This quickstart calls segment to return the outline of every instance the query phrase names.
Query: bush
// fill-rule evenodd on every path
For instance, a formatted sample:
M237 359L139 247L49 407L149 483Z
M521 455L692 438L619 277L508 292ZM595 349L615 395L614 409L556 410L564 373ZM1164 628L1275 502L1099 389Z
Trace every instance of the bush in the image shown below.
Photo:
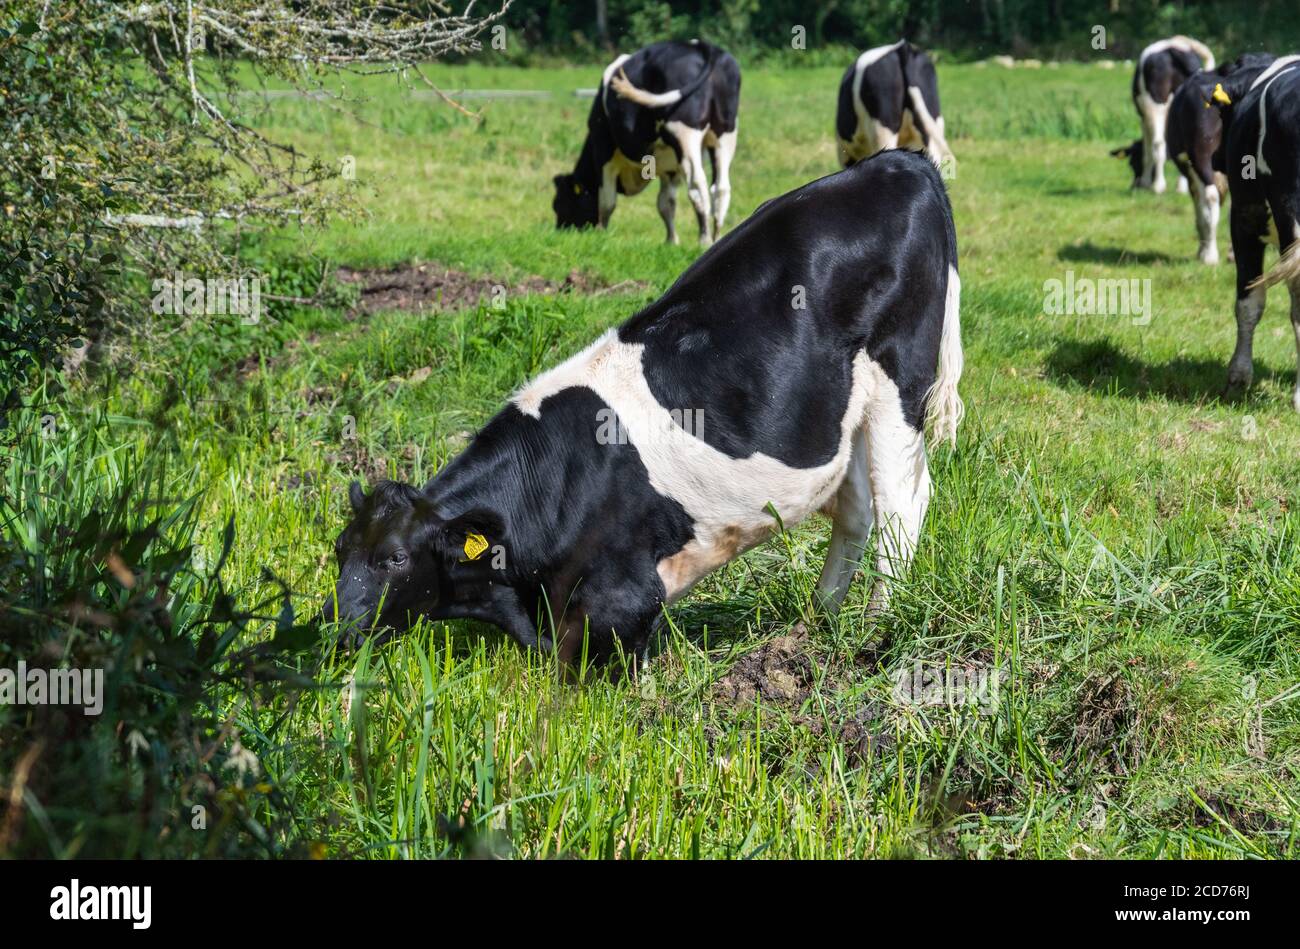
M37 669L74 671L102 675L101 687L82 694L83 705L0 704L0 857L93 857L230 856L296 853L287 803L259 762L265 734L248 726L257 711L311 684L291 659L293 652L316 643L315 628L296 623L286 590L278 601L242 612L219 579L235 536L233 521L225 529L221 556L209 569L196 565L194 539L198 496L192 493L193 472L178 470L156 443L101 415L72 423L24 406L14 414L0 458L4 494L0 513L0 670ZM245 632L264 621L275 625L272 639L248 645ZM99 714L85 714L92 693Z

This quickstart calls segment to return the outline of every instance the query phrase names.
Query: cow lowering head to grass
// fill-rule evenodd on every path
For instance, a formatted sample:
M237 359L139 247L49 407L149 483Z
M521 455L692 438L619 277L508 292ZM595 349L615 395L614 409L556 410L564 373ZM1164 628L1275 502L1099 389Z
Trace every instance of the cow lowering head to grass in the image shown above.
M847 167L881 150L898 147L924 150L936 164L953 160L944 133L944 120L940 110L936 69L928 54L910 42L902 41L864 51L847 70L841 81L837 103L836 128L840 165Z
M658 42L631 55L621 55L606 68L589 115L587 136L573 173L556 175L553 205L558 228L607 226L619 194L636 195L657 177L660 183L658 208L666 227L668 243L676 243L675 216L677 187L684 180L698 220L701 245L707 246L723 229L731 195L729 173L736 146L740 70L732 55L708 42ZM712 159L714 182L710 192L702 160L706 150Z
M1268 288L1281 282L1289 288L1291 320L1297 343L1297 380L1292 406L1300 412L1300 54L1278 58L1256 76L1245 93L1228 104L1225 169L1232 197L1230 228L1236 267L1236 301L1237 343L1228 368L1228 390L1248 388L1253 378L1253 334L1264 310ZM1265 274L1264 257L1269 241L1276 239L1281 259Z
M1214 56L1206 46L1197 40L1179 35L1155 42L1143 49L1138 59L1132 84L1131 95L1141 123L1142 137L1127 146L1115 149L1110 154L1126 159L1133 171L1132 187L1148 189L1158 194L1166 190L1164 168L1168 155L1166 136L1166 121L1173 95L1187 78L1199 70L1212 70L1215 66ZM1180 193L1186 192L1188 185L1186 178L1180 177L1178 187Z
M827 611L838 610L875 532L872 611L884 608L889 584L911 561L931 493L923 428L928 417L937 436L953 440L962 409L956 386L962 369L956 243L950 207L937 167L917 153L890 150L768 202L691 266L663 296L568 360L524 385L458 456L421 489L382 483L368 496L352 491L353 521L339 538L338 614L366 631L379 625L403 629L418 617L472 617L498 625L523 645L555 649L563 660L642 655L664 610L702 578L777 532L821 510L834 524L818 590Z

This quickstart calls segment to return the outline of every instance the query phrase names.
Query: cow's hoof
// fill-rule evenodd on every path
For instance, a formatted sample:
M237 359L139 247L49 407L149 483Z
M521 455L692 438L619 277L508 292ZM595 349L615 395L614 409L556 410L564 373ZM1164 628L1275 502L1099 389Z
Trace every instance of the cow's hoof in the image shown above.
M1177 184L1176 189L1178 194L1187 194L1189 190L1188 180L1184 178L1180 178Z
M1251 386L1253 373L1237 370L1230 368L1224 390L1224 397L1229 398L1239 398Z
M1300 414L1300 388L1297 388L1293 394L1293 410Z
M1163 194L1166 190L1166 183L1163 181L1158 181L1151 186L1151 191L1155 194Z
M1197 255L1201 263L1212 266L1218 265L1220 261L1217 249L1206 252L1202 252Z

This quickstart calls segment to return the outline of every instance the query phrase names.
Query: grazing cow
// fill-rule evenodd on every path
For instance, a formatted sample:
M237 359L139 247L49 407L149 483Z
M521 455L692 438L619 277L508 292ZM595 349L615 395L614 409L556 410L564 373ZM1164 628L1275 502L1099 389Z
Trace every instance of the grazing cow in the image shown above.
M901 40L896 43L867 50L847 70L840 84L836 119L839 159L842 166L847 167L881 150L897 147L913 147L924 150L936 164L953 157L944 136L944 120L941 116L935 67L927 53L909 42Z
M1198 257L1204 264L1218 264L1217 232L1221 201L1227 192L1227 180L1224 174L1223 137L1224 123L1223 108L1244 95L1254 80L1274 59L1271 54L1246 54L1213 70L1196 72L1183 83L1173 97L1167 117L1166 136L1169 153L1183 178L1189 182L1199 241Z
M722 232L731 196L729 172L736 148L741 71L732 55L717 47L697 40L689 42L660 42L614 60L606 69L588 118L588 133L573 173L554 177L557 227L607 226L619 194L638 195L655 176L660 180L658 209L666 225L668 243L678 243L674 220L677 188L683 177L698 220L700 245L707 246ZM715 174L711 193L705 176L703 153L708 150Z
M1142 125L1142 139L1125 148L1116 149L1112 154L1129 158L1134 173L1133 188L1148 188L1158 194L1166 190L1164 166L1167 159L1166 120L1173 94L1189 76L1201 69L1212 70L1216 61L1209 49L1197 40L1179 35L1153 43L1145 48L1139 56L1132 85L1132 97ZM1188 188L1187 179L1180 177L1177 190L1183 194Z
M1230 228L1236 267L1236 302L1237 342L1228 370L1228 389L1249 387L1253 376L1252 342L1255 329L1264 309L1268 287L1285 282L1290 293L1292 325L1296 335L1298 372L1292 406L1300 412L1300 56L1279 57L1255 78L1247 92L1228 106L1232 114L1227 117L1226 170L1232 197ZM1264 253L1271 234L1275 237L1282 255L1274 267L1264 274Z
M819 509L833 517L831 541L818 587L827 610L839 608L876 525L876 561L881 577L895 577L911 560L931 492L923 430L928 418L936 436L953 440L963 408L956 389L962 367L956 241L948 199L936 167L918 154L893 150L768 202L690 267L662 297L573 357L523 386L459 456L422 489L383 482L367 497L355 482L350 493L354 517L336 543L340 578L326 613L362 627L407 627L415 616L477 618L500 626L521 644L555 649L565 662L586 656L642 655L664 606L684 595L700 578ZM883 578L869 601L878 610L888 599Z

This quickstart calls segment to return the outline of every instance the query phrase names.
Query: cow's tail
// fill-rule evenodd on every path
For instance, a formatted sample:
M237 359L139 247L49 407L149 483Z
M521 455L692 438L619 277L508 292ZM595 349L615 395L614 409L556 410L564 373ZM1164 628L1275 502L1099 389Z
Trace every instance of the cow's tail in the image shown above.
M908 93L913 113L922 127L927 137L927 142L932 143L933 147L932 152L937 155L939 159L946 159L955 166L955 158L938 123L928 110L919 87L909 84Z
M1300 287L1300 239L1291 243L1272 268L1250 283L1247 289L1268 288L1280 283L1285 283L1289 286Z
M929 80L923 71L929 61L925 54L905 42L902 49L904 60L904 81L911 110L925 134L929 152L938 162L944 160L955 166L955 159L937 119L930 111L925 101L921 86Z
M1190 37L1180 35L1173 38L1183 43L1195 53L1201 61L1201 68L1207 72L1214 69L1216 65L1215 57L1208 47L1200 41Z
M960 279L955 265L950 263L945 298L944 320L941 334L936 379L926 396L926 418L934 438L947 441L955 446L958 426L964 415L964 405L958 392L958 385L964 366L959 314L960 306Z
M660 93L652 93L635 86L628 78L622 68L610 79L610 84L618 96L650 109L663 109L675 105L691 95L702 86L712 73L720 48L697 40L693 42L704 48L705 62L699 74L688 84L684 87Z

